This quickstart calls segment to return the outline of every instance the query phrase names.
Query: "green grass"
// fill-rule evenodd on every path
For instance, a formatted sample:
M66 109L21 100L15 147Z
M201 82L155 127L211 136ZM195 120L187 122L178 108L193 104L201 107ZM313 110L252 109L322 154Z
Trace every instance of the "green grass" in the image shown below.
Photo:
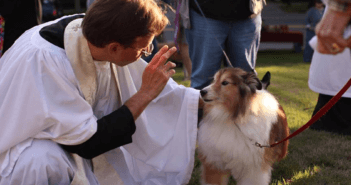
M283 185L287 184L296 185L335 185L346 185L351 184L351 136L345 136L333 134L325 132L319 132L308 129L290 140L289 152L286 158L274 165L274 169L272 175L272 185ZM283 107L286 113L290 130L292 132L306 123L310 118L317 100L318 94L310 90L307 85L308 80L309 64L303 62L302 53L295 53L291 51L266 51L258 53L257 65L256 69L260 79L267 71L271 71L271 84L268 89L276 97ZM201 164L196 157L194 170L189 185L199 185L200 172L199 168ZM189 81L182 82L182 69L176 68L177 74L173 77L177 82L187 86L191 85ZM232 179L229 184L234 185L235 183Z

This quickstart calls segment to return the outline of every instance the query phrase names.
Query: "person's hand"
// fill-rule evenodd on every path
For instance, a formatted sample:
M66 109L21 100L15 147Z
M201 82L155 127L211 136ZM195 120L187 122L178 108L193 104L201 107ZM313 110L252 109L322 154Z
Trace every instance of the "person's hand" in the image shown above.
M316 34L318 38L317 48L318 52L325 54L336 54L342 52L345 48L349 46L347 42L351 42L344 39L343 36L344 31L350 20L350 16L348 13L336 11L329 9L328 9L326 13L322 19L319 23L316 28Z
M167 44L160 49L160 50L153 58L147 66L144 71L142 77L142 84L140 90L140 92L146 93L149 98L153 99L157 97L161 92L167 83L170 77L175 74L175 70L173 69L177 65L172 62L167 62L168 59L176 52L176 48L174 47L170 49L169 50Z
M168 45L164 45L160 50L153 58L150 63L146 67L142 76L142 84L140 90L129 99L123 104L128 107L131 112L133 116L134 120L136 120L144 110L151 101L159 95L164 88L168 81L171 76L176 73L173 68L177 66L171 62L166 62L176 51L175 47L168 49Z

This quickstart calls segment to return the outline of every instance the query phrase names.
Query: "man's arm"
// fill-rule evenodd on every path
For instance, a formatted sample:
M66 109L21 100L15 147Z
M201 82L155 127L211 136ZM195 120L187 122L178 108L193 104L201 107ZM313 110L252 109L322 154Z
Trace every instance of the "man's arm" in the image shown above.
M61 143L62 148L71 153L75 153L84 158L89 159L93 158L108 151L121 146L128 144L132 142L132 136L136 129L133 116L132 114L126 106L122 106L117 110L106 116L105 116L97 121L97 130L95 134L88 140L81 144L77 145L62 145Z
M150 102L159 95L167 83L169 79L175 72L174 70L175 64L171 62L166 63L167 59L176 51L175 47L168 50L168 46L164 46L155 56L145 69L142 78L142 84L140 90L128 100L125 103L122 107L97 121L98 125L96 133L87 141L78 145L61 145L67 152L75 153L84 158L91 159L108 151L132 142L132 136L136 130L135 121L145 109Z

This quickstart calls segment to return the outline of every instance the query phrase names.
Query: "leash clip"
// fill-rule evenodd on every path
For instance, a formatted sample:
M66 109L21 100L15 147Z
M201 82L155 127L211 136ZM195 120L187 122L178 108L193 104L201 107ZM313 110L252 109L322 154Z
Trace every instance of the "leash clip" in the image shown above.
M267 145L261 145L260 143L256 142L255 141L255 146L260 148L264 148L267 147L267 148L271 146Z

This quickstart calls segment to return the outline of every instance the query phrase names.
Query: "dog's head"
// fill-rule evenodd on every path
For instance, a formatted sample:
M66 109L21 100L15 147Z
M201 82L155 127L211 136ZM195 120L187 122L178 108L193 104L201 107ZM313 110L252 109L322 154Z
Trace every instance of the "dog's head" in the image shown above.
M244 115L246 111L247 106L251 98L256 92L256 90L262 90L262 84L254 72L247 72L239 68L225 68L218 71L214 76L214 80L211 84L200 91L202 97L205 102L204 111L206 112L210 109L215 106L223 106L226 110L230 111L234 119L239 115Z

